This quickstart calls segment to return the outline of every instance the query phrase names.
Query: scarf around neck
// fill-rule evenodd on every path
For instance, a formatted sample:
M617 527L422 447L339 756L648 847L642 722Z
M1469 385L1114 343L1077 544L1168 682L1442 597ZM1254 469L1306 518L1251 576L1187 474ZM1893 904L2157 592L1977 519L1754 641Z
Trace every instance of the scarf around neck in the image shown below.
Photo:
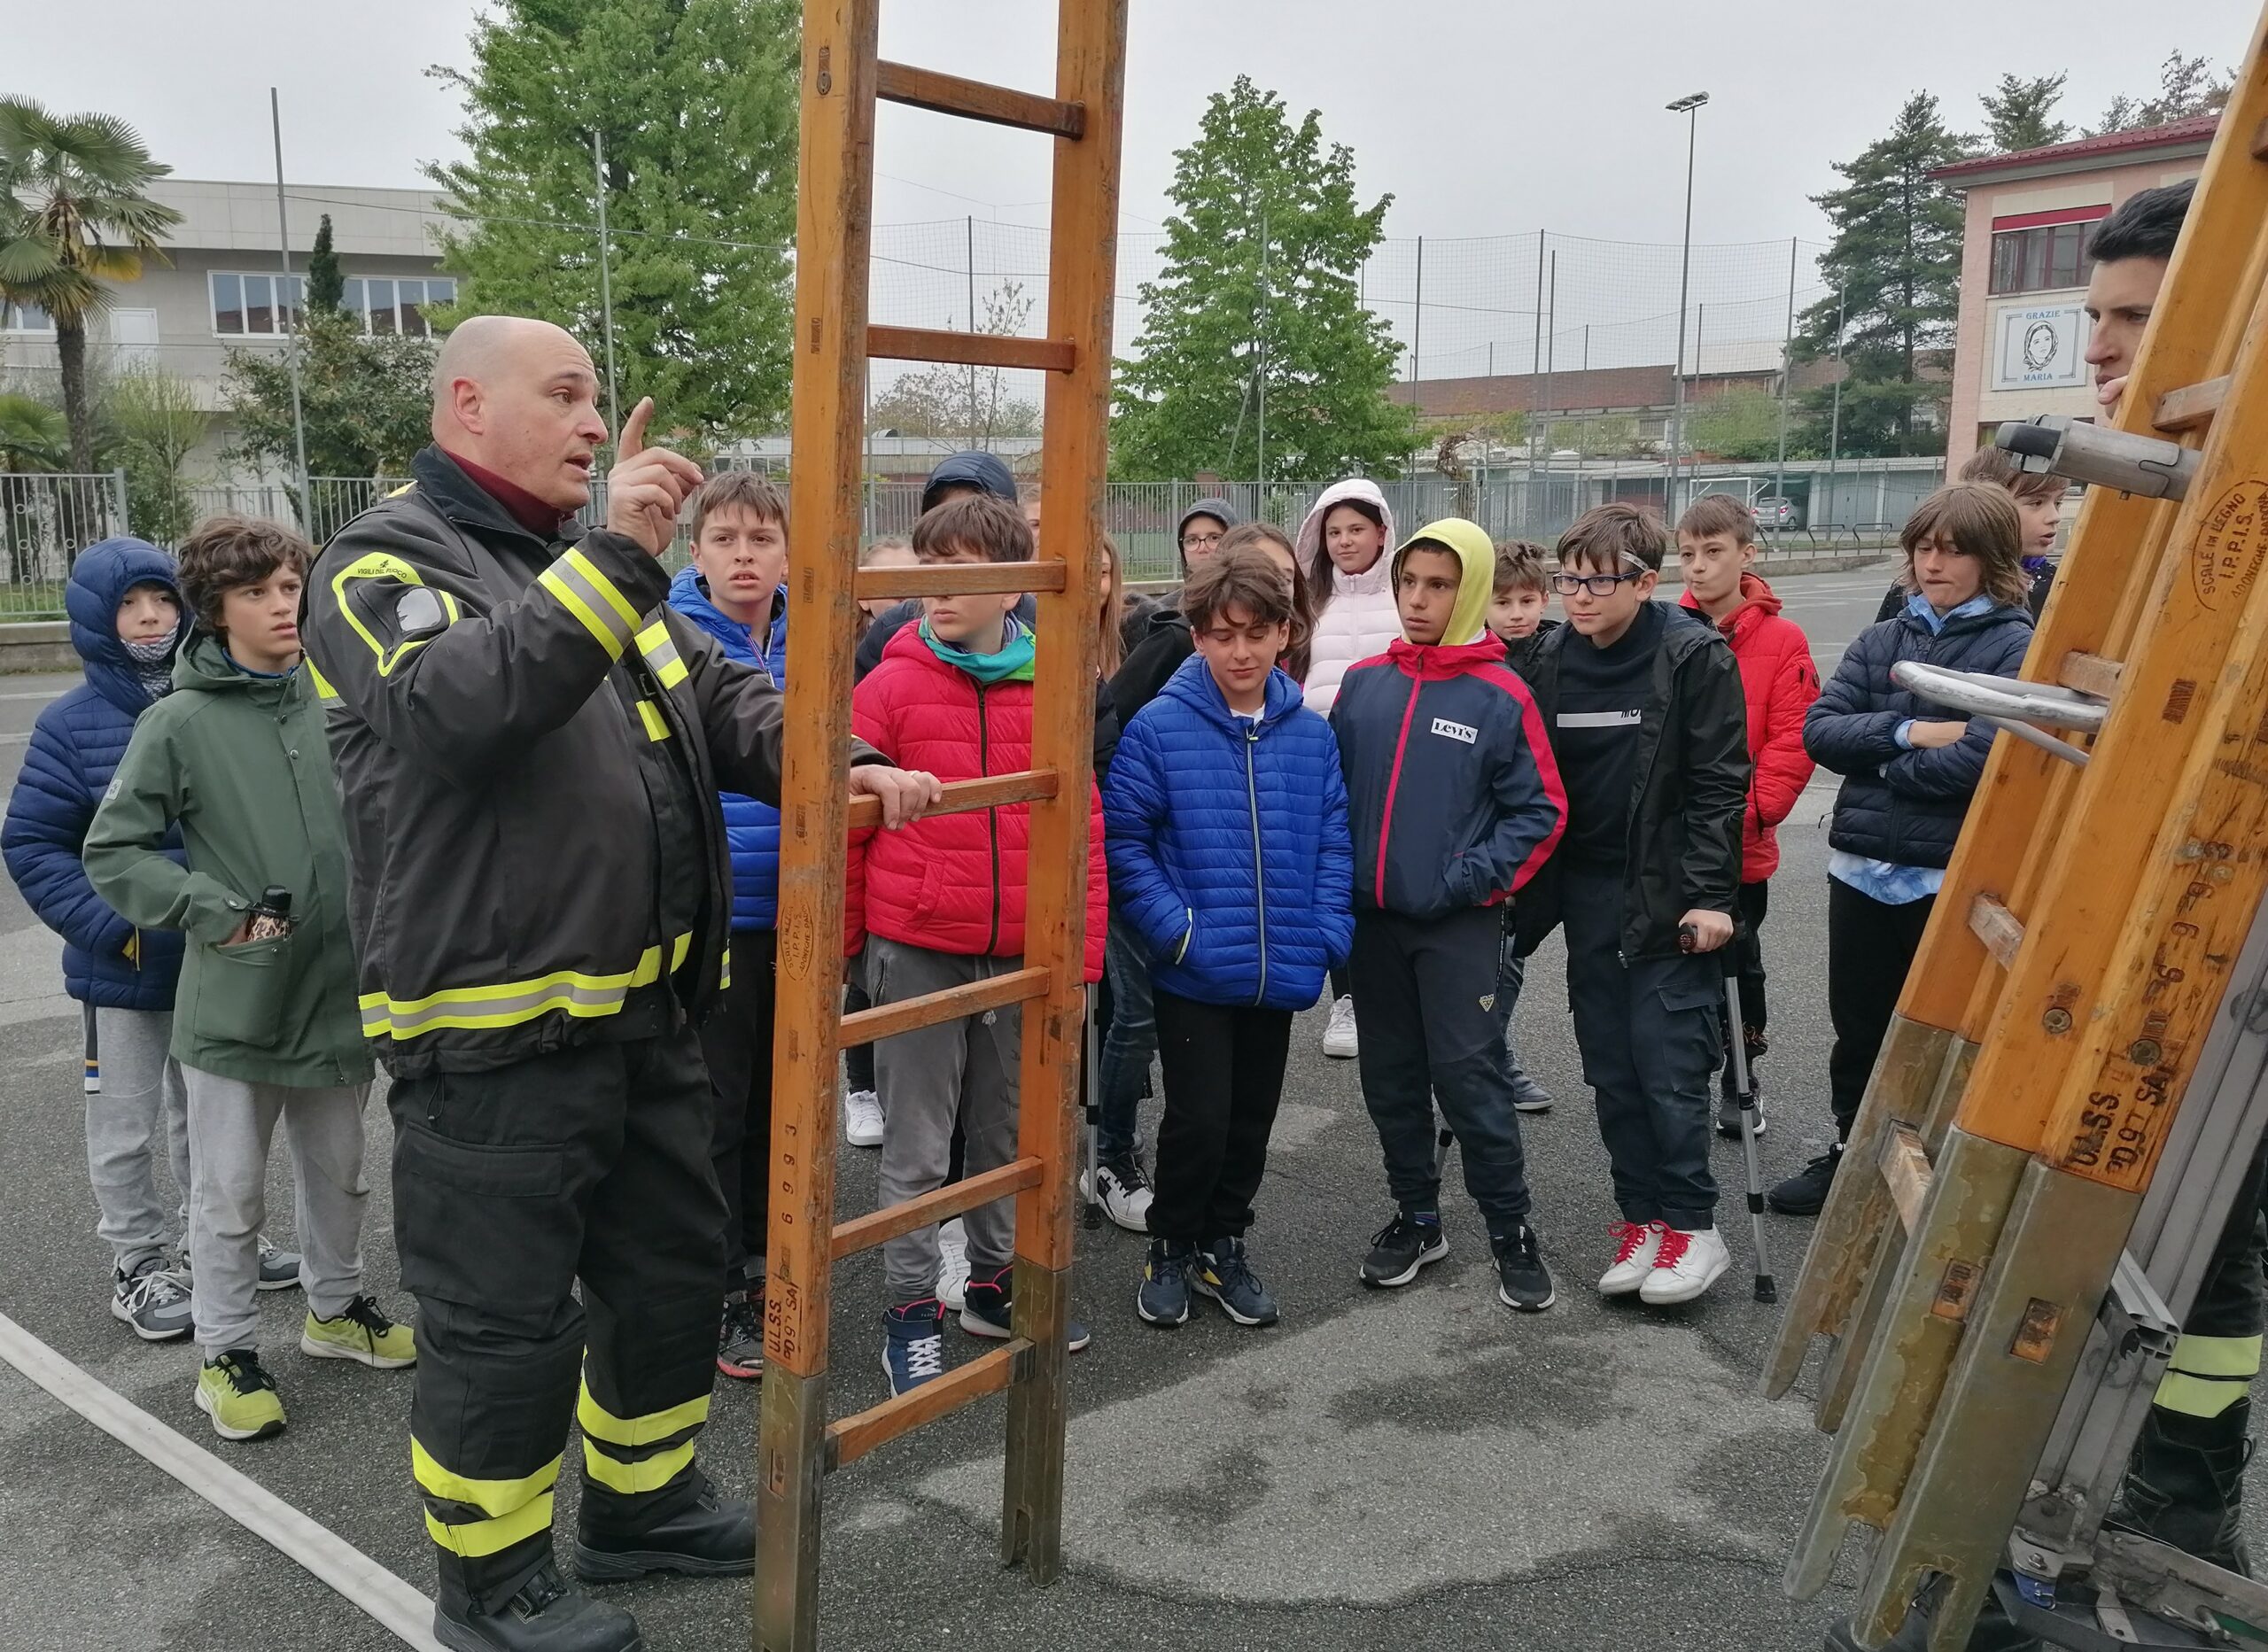
M972 677L980 683L989 685L1008 680L1030 682L1034 675L1035 646L1032 632L1012 616L1007 617L1002 648L991 654L978 654L937 638L932 632L927 617L920 620L920 637L941 662Z
M179 622L162 637L142 641L120 640L132 663L133 674L152 704L164 696L171 689L173 655L180 628Z

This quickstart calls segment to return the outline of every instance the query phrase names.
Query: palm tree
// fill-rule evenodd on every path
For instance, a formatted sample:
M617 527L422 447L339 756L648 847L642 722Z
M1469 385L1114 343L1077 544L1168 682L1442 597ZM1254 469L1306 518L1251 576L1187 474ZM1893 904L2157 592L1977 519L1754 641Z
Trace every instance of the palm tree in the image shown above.
M58 470L68 457L67 423L58 413L32 397L13 393L0 393L0 473Z
M135 130L116 117L97 113L56 115L28 97L0 97L0 296L43 309L55 322L71 469L86 474L94 469L95 418L86 389L87 321L110 302L105 283L137 280L144 256L160 256L159 240L182 216L143 192L171 168L153 161Z

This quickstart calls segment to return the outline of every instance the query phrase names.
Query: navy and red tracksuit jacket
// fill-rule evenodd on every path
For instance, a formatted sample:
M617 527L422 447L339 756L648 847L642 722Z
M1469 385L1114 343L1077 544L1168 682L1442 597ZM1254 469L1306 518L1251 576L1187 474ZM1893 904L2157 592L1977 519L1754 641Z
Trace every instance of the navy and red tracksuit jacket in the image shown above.
M1425 646L1402 640L1348 671L1332 711L1349 802L1356 911L1379 910L1423 920L1466 908L1498 904L1525 885L1549 858L1564 832L1567 801L1542 721L1526 684L1505 665L1503 644L1487 636L1467 646Z

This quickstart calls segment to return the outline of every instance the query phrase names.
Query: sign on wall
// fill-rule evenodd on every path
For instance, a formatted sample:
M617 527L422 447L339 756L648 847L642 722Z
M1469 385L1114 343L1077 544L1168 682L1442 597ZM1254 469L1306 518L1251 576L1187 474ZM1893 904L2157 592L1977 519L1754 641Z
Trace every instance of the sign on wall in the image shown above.
M1997 343L1990 386L1993 390L2079 387L2088 381L2088 368L2083 356L2088 342L2089 322L2083 308L2075 303L2037 306L2009 306L1997 314Z

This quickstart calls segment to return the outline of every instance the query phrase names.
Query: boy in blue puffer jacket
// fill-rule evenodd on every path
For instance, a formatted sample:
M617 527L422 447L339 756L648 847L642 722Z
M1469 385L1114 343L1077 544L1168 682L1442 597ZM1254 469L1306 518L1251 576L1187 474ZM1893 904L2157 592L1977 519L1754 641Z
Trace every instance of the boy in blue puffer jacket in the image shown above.
M1467 1188L1486 1217L1503 1304L1523 1313L1549 1308L1555 1292L1528 1217L1530 1200L1503 1027L1495 1012L1502 935L1499 906L1531 880L1559 842L1567 803L1544 727L1526 687L1504 664L1504 647L1484 624L1494 591L1495 547L1479 525L1454 517L1430 524L1395 551L1390 571L1404 637L1348 671L1331 713L1348 792L1356 871L1351 971L1363 1090L1380 1141L1397 1214L1373 1238L1360 1275L1366 1285L1397 1288L1449 1253L1440 1215L1433 1099L1461 1146Z
M727 1207L725 1283L716 1361L723 1375L746 1380L762 1375L764 1269L767 1224L780 817L776 809L743 795L720 792L734 882L727 976L719 1001L698 1031L716 1098L711 1156ZM726 657L767 671L776 684L785 687L788 505L777 486L751 472L726 471L712 477L692 496L692 562L674 577L667 599L672 607L717 638Z
M1244 1242L1280 1096L1293 1012L1316 1002L1328 971L1344 963L1352 941L1352 865L1346 793L1332 733L1275 662L1290 642L1291 590L1264 552L1240 548L1199 565L1180 601L1197 651L1123 731L1104 796L1108 861L1123 920L1133 925L1148 951L1165 1098L1148 1225L1153 1236L1137 1306L1145 1322L1171 1327L1186 1321L1192 1286L1243 1326L1274 1323L1278 1307L1248 1268Z
M27 905L62 938L66 992L83 1004L107 1070L101 1090L88 1094L86 1121L89 1170L100 1214L98 1231L114 1254L112 1314L148 1341L187 1336L191 1320L186 1283L167 1267L183 1217L167 1218L153 1177L153 1138L162 1125L175 1184L185 1203L190 1184L183 1082L167 1049L183 940L176 932L139 932L94 892L81 859L86 832L142 711L167 692L183 625L174 560L146 541L122 538L97 543L77 557L65 596L73 641L84 663L86 681L48 705L39 716L0 834L0 853Z

